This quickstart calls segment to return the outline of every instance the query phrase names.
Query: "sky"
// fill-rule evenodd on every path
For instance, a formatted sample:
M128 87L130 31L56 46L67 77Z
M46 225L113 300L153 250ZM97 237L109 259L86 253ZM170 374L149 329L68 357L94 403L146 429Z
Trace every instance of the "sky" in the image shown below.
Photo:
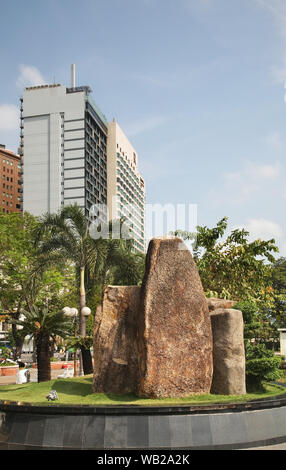
M44 0L9 1L0 0L1 12L0 47L0 142L16 152L19 144L19 101L24 87L48 83L59 83L70 86L70 64L76 63L76 85L90 85L93 92L91 96L109 120L116 119L137 151L140 171L146 180L147 204L197 204L197 224L212 227L226 215L229 220L229 230L241 226L250 232L250 238L275 239L282 256L286 256L286 219L284 213L286 199L286 0Z

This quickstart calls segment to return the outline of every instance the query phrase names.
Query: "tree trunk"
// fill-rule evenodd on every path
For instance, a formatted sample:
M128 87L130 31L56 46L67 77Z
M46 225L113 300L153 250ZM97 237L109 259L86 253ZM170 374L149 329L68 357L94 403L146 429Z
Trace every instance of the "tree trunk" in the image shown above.
M21 356L23 346L24 342L24 338L17 328L16 324L12 324L12 336L14 340L15 344L15 347L13 353L13 359L16 360L20 358ZM18 304L17 313L12 317L19 321L20 313L20 304Z
M32 358L32 362L35 363L37 359L37 350L36 345L35 338L33 338L33 349Z
M38 382L48 381L51 380L51 374L50 355L50 351L49 336L44 335L40 335L36 340L37 359L38 373Z
M81 265L80 272L80 316L79 335L85 338L86 334L86 317L82 314L82 310L86 305L85 277L85 267ZM81 358L83 373L85 375L93 373L92 359L90 350L82 346L81 349Z
M83 345L81 348L81 349L83 364L83 371L84 375L92 374L93 372L93 366L91 354L90 349L86 349Z
M17 328L15 324L12 324L12 335L15 342L15 348L13 354L13 359L16 360L20 358L21 356L23 346L24 342L24 338L18 334L18 332Z
M82 315L82 310L86 305L86 301L85 282L85 278L84 280L85 274L85 267L81 265L80 272L80 297L79 301L80 307L80 320L79 331L79 335L84 337L86 334L86 321L84 315Z

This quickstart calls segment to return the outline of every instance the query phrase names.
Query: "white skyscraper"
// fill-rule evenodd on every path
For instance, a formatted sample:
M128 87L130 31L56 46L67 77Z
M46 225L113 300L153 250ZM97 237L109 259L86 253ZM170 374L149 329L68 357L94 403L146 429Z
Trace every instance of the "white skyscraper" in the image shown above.
M135 249L144 252L145 244L145 183L138 170L138 158L135 150L116 122L108 123L106 118L91 99L89 86L76 87L74 69L72 65L71 88L58 84L29 87L24 90L21 102L21 155L23 159L24 179L23 190L24 210L36 216L56 212L63 206L76 203L84 209L88 218L91 206L95 204L104 204L108 206L110 219L125 217L132 231ZM116 201L115 211L112 211L112 202Z
M23 132L21 145L24 167L24 210L37 216L47 212L56 212L61 206L76 203L87 211L93 203L107 203L107 120L90 98L90 87L75 87L69 88L59 85L44 85L46 86L30 87L25 89L22 99L21 118Z
M113 219L120 218L125 218L132 231L135 249L143 252L145 249L145 183L138 169L138 156L136 151L116 121L108 122L107 167L107 188L108 210Z

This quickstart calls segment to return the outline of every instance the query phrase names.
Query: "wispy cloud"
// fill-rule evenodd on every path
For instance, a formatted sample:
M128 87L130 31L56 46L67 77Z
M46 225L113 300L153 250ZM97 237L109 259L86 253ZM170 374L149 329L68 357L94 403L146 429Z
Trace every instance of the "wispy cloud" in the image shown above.
M17 106L8 104L2 104L4 105L0 105L0 130L3 131L7 131L14 130L19 128L19 109Z
M239 228L243 228L249 232L250 236L250 240L254 240L259 239L268 240L273 238L278 241L283 237L283 230L281 226L277 223L273 221L263 218L255 219L257 218L253 218L248 220L245 224L240 226Z
M286 7L285 0L255 0L256 3L266 10L270 12L281 26L286 22ZM286 35L285 31L281 30L281 34Z
M283 58L280 65L275 65L271 67L271 73L273 78L276 83L280 84L284 84L286 81L286 58Z
M279 169L280 165L278 161L274 164L267 164L259 165L252 162L248 162L243 169L233 172L228 172L223 175L223 177L225 188L231 190L238 200L245 199L249 197L254 193L261 189L264 184L268 181L272 181L279 177Z
M272 131L267 135L265 140L267 144L271 147L272 150L281 150L285 148L285 142L280 133L276 131Z
M17 87L21 89L22 89L29 86L34 86L46 84L46 82L43 76L39 70L34 66L26 65L20 65L19 70L20 68L20 72L16 82Z
M223 173L221 177L221 183L210 189L209 197L214 205L218 206L227 202L229 204L238 204L247 203L263 191L269 191L273 189L273 185L277 186L280 175L280 163L258 164L255 162L246 162L242 168L236 171Z
M151 131L161 126L167 122L169 118L166 116L160 115L155 116L145 117L134 121L130 123L125 125L126 134L129 136L133 136L147 132Z
M272 66L270 71L275 82L281 84L286 82L286 54L285 50L286 46L286 4L285 0L254 0L256 4L257 4L266 11L268 11L272 16L276 26L278 32L283 42L283 49L281 57L281 62Z

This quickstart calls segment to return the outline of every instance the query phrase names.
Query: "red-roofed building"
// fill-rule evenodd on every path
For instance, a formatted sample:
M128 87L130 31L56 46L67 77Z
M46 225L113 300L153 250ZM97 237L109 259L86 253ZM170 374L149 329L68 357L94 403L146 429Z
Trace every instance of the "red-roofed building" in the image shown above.
M23 189L22 168L20 156L11 151L6 149L4 145L0 145L0 212L3 213L8 214L12 212L22 212L23 204Z

